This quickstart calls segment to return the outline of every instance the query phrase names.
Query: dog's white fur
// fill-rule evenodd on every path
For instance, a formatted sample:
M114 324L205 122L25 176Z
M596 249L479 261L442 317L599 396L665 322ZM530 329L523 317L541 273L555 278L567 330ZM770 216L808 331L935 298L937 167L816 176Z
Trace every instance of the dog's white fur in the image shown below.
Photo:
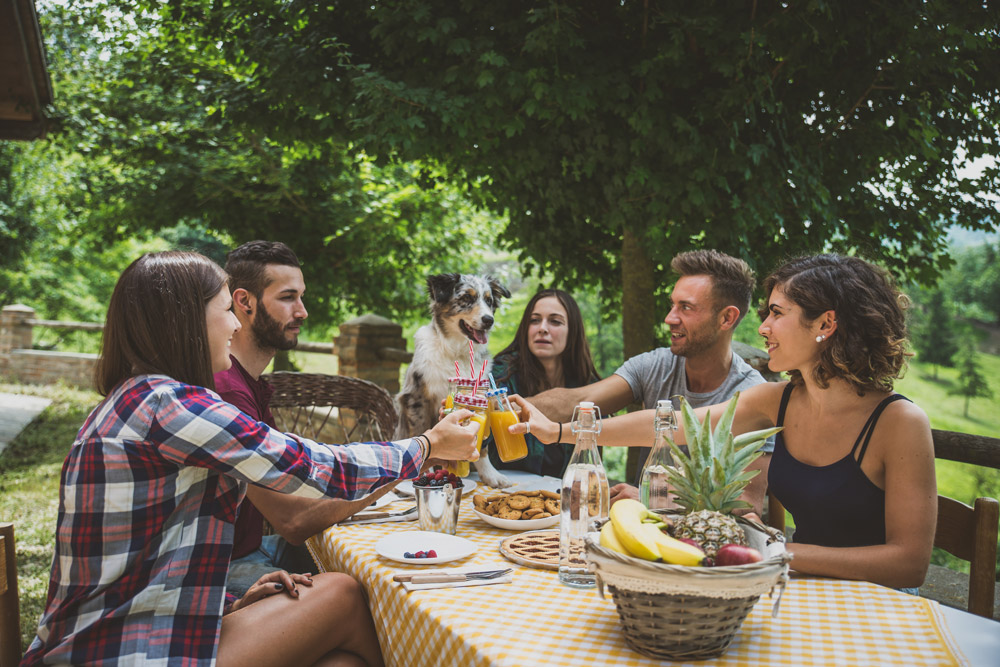
M488 335L494 321L493 316L502 298L510 296L510 292L493 277L465 274L439 274L427 278L431 302L432 322L419 328L414 337L414 354L405 376L403 388L397 396L399 418L395 438L400 439L423 433L437 422L441 402L449 392L448 378L454 375L457 361L463 375L468 375L469 341L473 341L475 373L479 373L485 359L487 374L492 367L487 347ZM481 480L488 485L499 489L512 483L493 467L484 451L475 465Z

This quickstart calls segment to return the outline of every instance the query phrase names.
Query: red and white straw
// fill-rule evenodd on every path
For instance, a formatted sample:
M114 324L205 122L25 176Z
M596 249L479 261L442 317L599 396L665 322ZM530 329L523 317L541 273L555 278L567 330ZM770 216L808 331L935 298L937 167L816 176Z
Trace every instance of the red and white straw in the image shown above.
M474 379L475 375L474 350L473 344L472 340L469 340L469 346L470 368L470 379Z

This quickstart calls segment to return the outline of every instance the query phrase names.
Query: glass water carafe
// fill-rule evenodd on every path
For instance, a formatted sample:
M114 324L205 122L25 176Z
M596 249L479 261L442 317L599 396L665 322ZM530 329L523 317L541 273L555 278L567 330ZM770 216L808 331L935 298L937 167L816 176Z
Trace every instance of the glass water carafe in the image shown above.
M654 425L655 437L653 446L645 462L640 479L640 501L649 509L669 509L673 504L668 484L667 469L675 467L668 442L673 442L673 436L677 426L673 405L671 399L658 400L655 415Z
M590 402L581 402L574 411L571 428L576 436L576 445L562 481L559 575L560 582L568 586L578 588L588 588L596 585L595 575L588 571L585 555L584 537L591 530L593 522L608 518L610 504L608 479L597 446L597 438L601 425L599 408Z

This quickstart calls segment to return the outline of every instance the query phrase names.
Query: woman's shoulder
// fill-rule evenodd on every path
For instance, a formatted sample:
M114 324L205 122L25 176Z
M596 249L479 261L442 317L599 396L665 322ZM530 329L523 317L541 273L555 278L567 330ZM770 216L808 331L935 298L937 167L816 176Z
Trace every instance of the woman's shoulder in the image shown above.
M889 396L899 396L899 398L886 405L879 421L885 420L885 425L897 432L926 433L929 437L931 429L929 418L922 408L901 394L892 394Z

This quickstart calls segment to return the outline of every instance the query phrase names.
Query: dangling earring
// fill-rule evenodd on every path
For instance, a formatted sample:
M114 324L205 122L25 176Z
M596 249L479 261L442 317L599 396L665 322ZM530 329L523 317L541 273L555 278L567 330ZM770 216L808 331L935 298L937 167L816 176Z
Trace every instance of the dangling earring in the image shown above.
M815 338L817 339L815 339L817 343L820 343L826 339L826 335L824 334L825 335L820 335Z

